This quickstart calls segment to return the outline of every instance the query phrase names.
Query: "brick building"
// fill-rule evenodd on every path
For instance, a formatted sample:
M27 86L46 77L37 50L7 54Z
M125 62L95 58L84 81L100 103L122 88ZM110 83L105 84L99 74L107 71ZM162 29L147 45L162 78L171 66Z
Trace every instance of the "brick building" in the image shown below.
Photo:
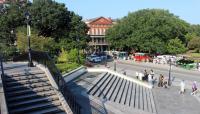
M98 18L87 20L84 22L88 25L89 29L88 34L90 36L91 40L89 43L91 53L92 52L101 52L105 51L109 49L109 44L106 40L105 38L106 30L111 27L114 23L114 22L111 18L99 17Z
M5 2L6 0L0 0L0 4L6 3Z

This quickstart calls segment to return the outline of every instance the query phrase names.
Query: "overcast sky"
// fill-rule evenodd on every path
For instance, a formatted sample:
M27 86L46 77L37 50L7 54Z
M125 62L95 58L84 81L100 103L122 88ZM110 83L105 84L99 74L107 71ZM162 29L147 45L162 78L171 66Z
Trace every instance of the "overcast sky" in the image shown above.
M200 0L56 0L56 1L61 3L65 3L67 8L72 11L81 16L85 19L93 18L101 16L109 17L114 18L121 18L127 15L129 11L130 12L133 12L141 9L152 8L159 8L168 10L172 13L184 20L192 24L200 24Z

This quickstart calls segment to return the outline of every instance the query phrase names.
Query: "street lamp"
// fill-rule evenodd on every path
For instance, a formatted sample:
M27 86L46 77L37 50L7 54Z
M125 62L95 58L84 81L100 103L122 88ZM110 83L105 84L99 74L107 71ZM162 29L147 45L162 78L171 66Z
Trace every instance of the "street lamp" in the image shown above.
M171 58L169 60L170 65L169 72L168 85L169 86L171 86L171 69L172 65Z
M30 17L30 13L27 11L25 14L27 26L27 32L28 46L28 52L29 60L28 65L29 67L33 67L34 66L32 61L31 52L30 39L31 34L30 25L31 21Z
M77 40L76 38L78 45L77 44L78 54L78 62L80 65L80 59L79 54L80 56L79 51L79 41L80 41L78 37L77 36Z

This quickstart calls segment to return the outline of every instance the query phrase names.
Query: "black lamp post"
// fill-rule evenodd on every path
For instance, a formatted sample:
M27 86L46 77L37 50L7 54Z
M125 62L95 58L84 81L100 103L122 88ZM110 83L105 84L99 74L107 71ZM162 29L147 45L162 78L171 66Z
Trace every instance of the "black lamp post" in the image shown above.
M169 62L170 65L169 72L168 85L169 86L171 86L171 70L172 62L171 64L171 59L170 57Z
M77 42L78 46L77 44L78 54L78 62L80 65L80 58L79 54L80 56L79 51L79 41L80 41L78 37L77 36L77 40L76 38Z
M30 25L31 22L30 13L27 11L25 14L27 26L27 32L28 46L28 52L29 60L28 65L29 67L33 67L34 66L32 61L31 52L30 39L31 34Z

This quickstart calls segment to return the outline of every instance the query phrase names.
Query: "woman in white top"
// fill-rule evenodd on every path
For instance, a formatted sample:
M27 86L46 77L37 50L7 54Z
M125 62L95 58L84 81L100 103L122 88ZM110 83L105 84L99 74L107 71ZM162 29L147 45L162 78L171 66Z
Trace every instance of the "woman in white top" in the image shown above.
M185 90L185 83L183 79L180 84L180 94L184 94Z

